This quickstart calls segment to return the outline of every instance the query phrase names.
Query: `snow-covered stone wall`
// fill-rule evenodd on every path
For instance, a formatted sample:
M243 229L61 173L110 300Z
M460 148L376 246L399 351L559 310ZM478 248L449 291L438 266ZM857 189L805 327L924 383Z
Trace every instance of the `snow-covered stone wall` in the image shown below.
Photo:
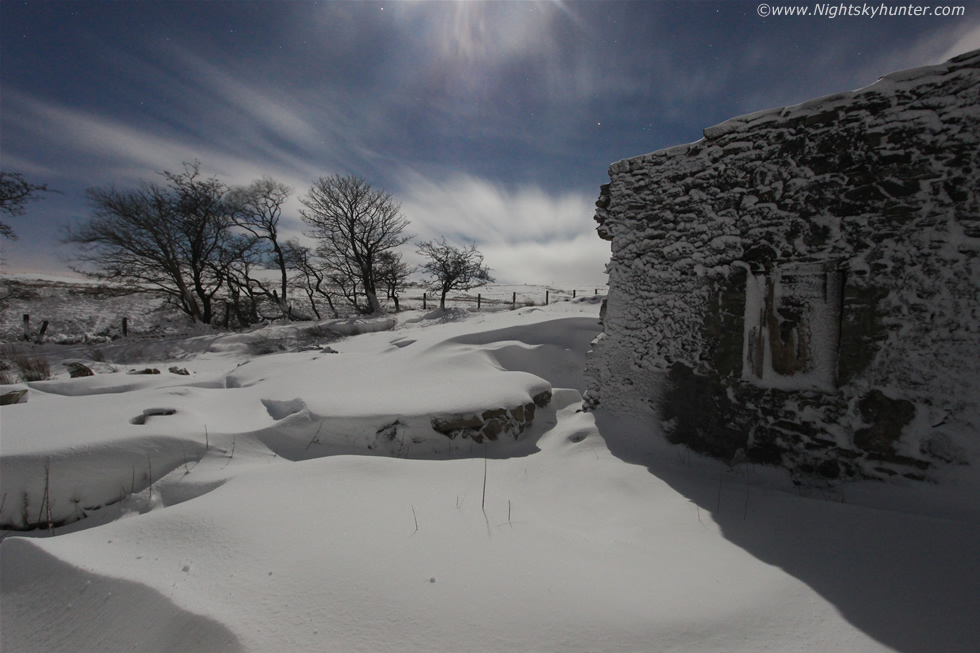
M589 405L619 411L650 410L668 438L719 457L783 464L801 474L923 477L936 464L965 462L976 455L980 426L980 50L941 64L888 75L870 87L733 119L705 130L703 140L614 163L596 205L599 236L612 241L608 305L589 363Z

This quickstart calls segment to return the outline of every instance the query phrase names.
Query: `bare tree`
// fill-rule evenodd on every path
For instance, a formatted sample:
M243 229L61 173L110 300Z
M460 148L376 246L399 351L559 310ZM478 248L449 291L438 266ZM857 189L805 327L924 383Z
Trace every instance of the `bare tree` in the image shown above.
M264 266L263 253L259 247L260 240L249 234L237 234L230 239L226 256L231 261L225 272L225 283L227 290L225 301L224 327L236 325L242 327L261 322L266 317L260 314L259 307L261 299L266 293L254 276L254 272Z
M283 242L283 251L288 265L291 269L296 270L297 274L293 281L294 285L299 285L307 295L312 311L318 320L322 317L315 302L318 297L325 299L335 319L340 316L334 304L326 272L317 262L313 250L293 240Z
M38 199L38 193L49 192L46 185L33 184L25 180L21 173L11 172L0 172L0 215L13 217L23 215L25 211L25 205L30 201ZM16 235L11 226L4 222L0 221L0 237L12 240L16 239Z
M266 176L246 186L232 189L228 194L227 199L232 208L236 225L250 234L260 247L255 252L262 258L267 258L266 265L279 273L279 290L269 288L258 279L253 279L254 283L266 296L277 304L283 316L290 319L294 317L288 302L288 292L289 278L287 262L282 245L279 241L279 224L285 204L292 192L292 188Z
M92 205L91 215L78 226L67 230L64 241L77 246L76 262L92 265L94 269L77 269L84 274L104 280L126 282L135 291L153 291L169 297L185 314L208 325L212 322L215 297L225 282L236 251L231 241L232 216L223 198L227 188L215 178L201 179L198 163L186 164L183 173L162 172L166 187L144 182L134 191L118 191L111 187L90 189L87 194Z
M213 315L214 299L227 277L227 271L236 257L237 247L232 242L231 227L233 223L232 213L224 198L228 188L216 178L202 179L199 173L199 163L185 164L184 174L162 173L171 186L175 205L176 229L178 251L182 252L186 272L190 279L193 296L200 302L201 321L210 325Z
M358 311L364 313L384 312L377 296L377 277L378 255L406 243L409 237L402 234L409 223L400 213L400 207L388 193L374 189L364 179L354 176L320 177L301 201L305 208L300 213L311 228L310 235L318 241L317 253ZM362 305L358 299L363 292L366 304Z
M378 281L385 289L387 299L392 300L396 312L400 310L399 303L399 292L414 271L412 267L404 263L400 253L389 250L378 255L377 276Z
M446 243L443 236L439 241L429 241L418 243L417 251L427 259L419 268L430 276L429 286L434 290L440 292L440 308L445 309L446 295L453 290L467 290L494 282L489 268L483 265L483 256L473 243L467 248L458 248Z

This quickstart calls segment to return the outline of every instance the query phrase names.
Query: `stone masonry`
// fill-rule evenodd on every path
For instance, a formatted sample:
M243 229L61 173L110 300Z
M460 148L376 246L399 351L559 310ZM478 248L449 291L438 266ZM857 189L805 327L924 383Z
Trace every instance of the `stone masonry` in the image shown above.
M802 475L924 478L935 464L968 462L976 453L980 416L980 50L941 64L888 75L868 88L740 117L705 130L703 140L614 163L596 205L599 236L612 242L607 312L588 364L588 405L616 411L647 412L670 440L717 457L783 465Z

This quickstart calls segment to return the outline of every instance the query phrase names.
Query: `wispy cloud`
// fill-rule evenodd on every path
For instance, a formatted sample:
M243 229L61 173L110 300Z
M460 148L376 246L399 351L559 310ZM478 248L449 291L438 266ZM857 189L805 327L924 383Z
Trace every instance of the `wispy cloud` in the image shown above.
M309 105L302 104L288 88L276 88L270 80L263 80L263 84L250 84L243 81L248 78L239 71L229 70L186 49L176 47L172 53L195 82L200 94L196 104L213 106L217 101L223 110L237 114L240 118L240 122L251 127L254 134L268 133L299 147L304 147L323 138L323 125L314 125L314 113L327 113L330 104L319 104L314 112ZM340 115L328 115L330 123L338 120Z
M389 175L393 194L412 223L410 229L421 240L444 236L457 243L477 242L501 281L517 283L560 283L601 284L609 247L594 234L593 197L577 192L554 193L532 184L509 189L504 184L472 175L435 170L423 174L397 163L397 169ZM6 95L15 128L33 130L32 138L58 146L79 165L61 171L82 187L114 183L124 186L143 181L157 181L155 172L165 169L177 170L183 161L201 160L204 174L215 174L228 184L242 184L267 174L293 186L295 192L288 206L284 236L301 238L303 226L299 218L299 200L315 177L344 171L338 168L320 167L310 158L284 150L272 160L264 149L273 145L259 141L243 149L217 139L206 146L192 136L158 125L130 124L124 120L57 105L13 92ZM258 96L257 109L250 111L252 128L260 131L267 122L276 124L277 106L254 89L242 85L221 83L219 70L209 69L208 76L220 93L208 101L247 101ZM306 128L303 116L284 106L283 112L296 118L287 129L297 129L300 136Z
M699 137L701 128L740 113L803 101L817 95L867 85L891 70L941 61L980 44L980 29L974 16L934 22L763 21L741 3L727 2L401 2L253 3L237 11L222 3L149 3L92 3L55 24L26 4L5 4L3 10L34 30L37 39L4 39L5 60L20 63L3 69L3 161L65 190L63 210L55 216L55 202L37 203L54 225L82 203L76 191L109 183L128 186L197 158L205 172L237 185L267 174L295 187L286 235L299 235L298 200L317 176L354 173L395 194L420 239L445 235L455 242L477 241L500 277L517 282L558 282L580 274L600 283L609 248L594 235L593 202L608 162ZM18 247L31 246L32 228L25 225ZM65 51L78 54L75 67L63 66Z
M558 240L548 243L520 243L510 247L494 246L484 248L485 259L492 268L497 282L516 284L520 283L556 285L560 287L598 287L606 284L605 267L610 257L609 245L591 232L568 240Z
M412 221L411 229L423 240L444 236L456 244L477 243L499 280L511 283L566 283L591 284L604 283L604 266L609 258L609 246L595 234L594 199L579 193L552 194L536 186L527 186L511 190L484 179L466 175L455 175L444 180L433 180L412 172L405 172L399 182L403 213Z
M104 116L47 102L7 90L5 99L10 105L8 116L11 124L20 130L32 133L34 143L60 144L66 156L82 169L61 168L62 175L90 174L94 164L113 176L114 181L133 181L134 172L137 179L146 170L160 169L161 164L166 165L195 157L200 152L199 148L189 148L169 136L128 125Z

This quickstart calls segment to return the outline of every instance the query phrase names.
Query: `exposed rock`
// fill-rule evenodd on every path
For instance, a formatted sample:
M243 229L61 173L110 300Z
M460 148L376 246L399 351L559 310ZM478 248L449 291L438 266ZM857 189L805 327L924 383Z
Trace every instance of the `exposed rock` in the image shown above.
M441 433L447 434L456 431L481 427L484 421L477 415L453 415L455 416L433 418L432 423L433 429Z
M141 370L129 370L128 374L135 375L156 375L161 373L159 369L153 368L145 368Z
M552 393L549 389L548 391L544 391L536 395L532 398L533 402L537 407L542 408L548 405L552 398Z
M11 405L22 403L27 403L29 393L29 389L21 389L0 394L0 406Z
M66 367L69 374L70 378L77 378L93 376L94 372L87 366L79 362L70 362L64 364Z
M915 415L915 406L910 401L890 399L878 390L872 390L860 400L858 407L862 418L872 426L857 430L854 435L854 444L862 449L882 454L891 454L895 452L897 443L902 435L903 428L911 422Z
M190 372L185 368L181 368L176 366L173 366L167 369L170 373L178 375L189 376Z
M535 415L536 403L532 402L524 405L524 421L529 422L533 421Z
M516 440L533 421L537 407L547 406L553 397L551 391L544 391L534 396L531 402L508 409L503 407L488 409L475 414L458 414L433 418L431 423L434 430L445 435L451 439L458 437L471 439L479 444L485 440L494 441L507 434Z
M484 422L494 419L501 419L506 417L508 412L505 408L499 408L498 409L488 410L483 412L481 417Z
M506 423L505 420L499 419L492 419L485 422L480 430L480 434L484 436L489 440L496 441L499 435L504 432Z

